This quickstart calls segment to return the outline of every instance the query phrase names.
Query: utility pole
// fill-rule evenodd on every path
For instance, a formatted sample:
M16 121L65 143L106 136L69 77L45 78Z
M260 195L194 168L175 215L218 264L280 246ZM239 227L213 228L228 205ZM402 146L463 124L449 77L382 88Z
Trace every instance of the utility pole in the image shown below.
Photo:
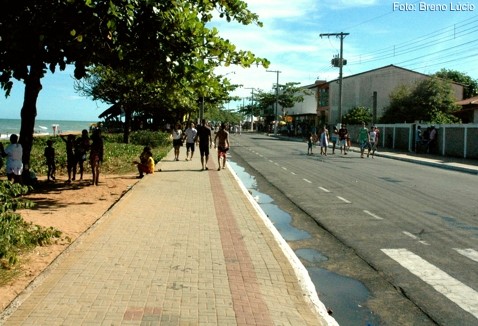
M253 126L254 116L253 112L254 106L254 92L255 88L244 88L246 89L250 89L251 91L251 96L252 94L251 101L251 122L250 131L253 131Z
M343 54L343 41L346 36L350 34L349 33L345 33L341 32L342 33L326 33L320 34L320 37L327 36L325 37L335 36L340 39L340 54L338 62L339 72L339 96L338 115L338 119L337 123L341 123L342 121L342 102L343 80L343 67L344 63ZM334 64L334 66L338 66L336 65ZM331 61L334 62L334 60ZM346 65L346 60L345 63Z
M281 73L281 71L275 70L266 70L267 72L271 72L276 73L277 78L276 85L276 93L275 112L275 118L274 131L274 135L277 135L278 119L278 105L279 79L279 73Z

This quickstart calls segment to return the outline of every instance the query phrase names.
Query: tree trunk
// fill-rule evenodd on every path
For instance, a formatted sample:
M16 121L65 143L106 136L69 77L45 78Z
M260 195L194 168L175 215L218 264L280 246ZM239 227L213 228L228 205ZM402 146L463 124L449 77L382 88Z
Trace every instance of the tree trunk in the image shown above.
M123 134L123 142L126 144L130 143L129 142L129 137L131 126L132 116L131 118L132 112L129 108L124 108L125 116L125 120Z
M24 102L21 111L21 125L19 141L23 148L23 155L22 159L25 169L28 169L30 165L30 157L33 141L33 137L35 122L37 111L36 105L39 93L42 89L41 80L43 73L42 64L38 65L32 65L29 76L25 82Z

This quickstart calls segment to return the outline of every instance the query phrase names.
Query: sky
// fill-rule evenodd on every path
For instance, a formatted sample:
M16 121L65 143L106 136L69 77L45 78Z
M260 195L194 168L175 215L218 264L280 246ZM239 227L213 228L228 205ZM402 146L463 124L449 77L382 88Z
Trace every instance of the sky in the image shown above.
M263 27L242 24L216 19L210 26L217 27L221 36L236 45L238 49L252 51L256 56L268 59L271 63L268 68L254 66L248 69L235 66L217 68L216 74L227 75L233 84L243 85L231 94L240 97L241 101L226 103L226 108L231 110L250 102L254 90L272 91L278 75L280 84L294 82L304 85L313 84L317 79L331 81L338 78L339 70L331 65L331 59L340 53L340 38L336 36L326 36L321 34L349 33L343 39L343 55L347 62L343 69L344 77L360 73L392 64L401 67L430 75L443 68L462 72L478 80L478 1L467 1L453 2L442 0L434 1L343 0L246 0L249 9L259 15ZM99 115L111 105L81 97L74 90L73 69L69 67L66 71L48 75L42 80L43 87L37 103L37 120L64 120L97 121ZM19 119L23 98L23 84L17 81L9 98L0 95L0 119Z

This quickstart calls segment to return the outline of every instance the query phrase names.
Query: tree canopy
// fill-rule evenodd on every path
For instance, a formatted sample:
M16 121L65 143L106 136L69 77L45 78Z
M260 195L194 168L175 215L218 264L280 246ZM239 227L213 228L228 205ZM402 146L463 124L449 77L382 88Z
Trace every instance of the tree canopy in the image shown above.
M70 0L66 1L46 0L6 0L2 3L4 8L0 13L0 85L8 97L13 84L12 79L23 81L25 85L25 93L21 116L20 141L24 147L24 164L29 163L36 113L36 101L42 87L41 82L48 68L52 73L58 68L63 71L69 63L75 65L75 78L83 78L87 73L87 67L101 65L131 73L140 74L142 81L176 86L178 81L193 75L206 76L214 66L235 64L246 66L255 63L267 66L269 61L256 57L252 52L239 50L227 40L220 37L218 30L206 28L206 23L213 19L215 11L222 18L244 24L261 24L258 16L247 9L247 4L240 0L184 0L170 1L148 0Z
M390 96L391 101L389 107L387 107L381 121L383 123L400 123L417 121L421 121L439 124L446 123L453 123L457 122L457 118L452 115L458 108L455 103L456 102L450 82L446 80L436 77L431 77L418 82L413 87L401 86L394 90Z
M463 96L465 99L473 97L478 95L478 80L472 78L466 74L455 70L448 70L443 68L433 75L443 79L449 80L464 85L464 92Z

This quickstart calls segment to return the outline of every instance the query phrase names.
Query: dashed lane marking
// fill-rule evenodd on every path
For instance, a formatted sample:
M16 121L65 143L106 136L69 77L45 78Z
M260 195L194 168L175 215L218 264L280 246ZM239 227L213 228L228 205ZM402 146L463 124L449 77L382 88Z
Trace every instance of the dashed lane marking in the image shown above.
M283 170L287 170L287 168L286 167L282 167Z
M378 220L383 220L383 218L367 210L363 210L363 212L373 217Z
M420 238L411 233L406 231L402 231L402 233L415 240L418 240L418 242L424 245L430 245L430 244L423 240L420 240Z
M331 192L327 189L323 187L318 187L318 188L327 193Z
M412 273L431 286L437 291L466 311L478 319L478 292L431 264L417 255L405 249L381 249L385 254L397 262Z
M403 235L404 234L408 236L413 239L418 240L418 237L417 237L411 233L406 231L403 231Z
M337 196L337 198L345 202L346 203L350 204L351 202L344 198L339 196Z
M478 262L478 252L470 248L466 249L452 248L455 250L460 254L474 261Z
M312 182L310 180L303 178L304 181L311 184Z
M292 172L291 173L292 175L296 175L296 173Z

